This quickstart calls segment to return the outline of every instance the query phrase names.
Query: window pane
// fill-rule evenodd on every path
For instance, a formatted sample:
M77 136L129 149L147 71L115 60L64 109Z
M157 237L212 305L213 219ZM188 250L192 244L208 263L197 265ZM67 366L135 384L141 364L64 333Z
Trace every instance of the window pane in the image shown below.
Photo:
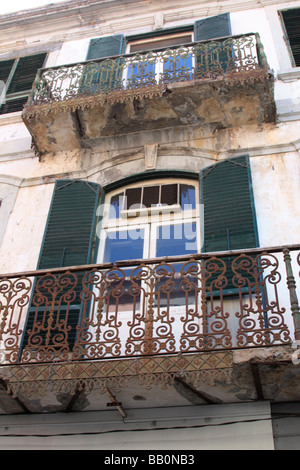
M169 184L167 185L162 185L161 190L161 204L170 205L177 204L178 200L178 185L176 184Z
M168 58L165 58L164 62L163 75L163 79L165 84L168 80L176 80L180 81L189 80L192 78L192 68L193 64L192 59L192 53L187 54L186 54Z
M120 211L122 210L124 197L124 193L119 193L111 198L109 212L109 219L113 219L116 218L116 219L120 218Z
M157 205L159 202L159 187L158 185L156 186L146 186L144 187L143 196L143 205L146 207L150 207L153 205Z
M185 184L181 184L180 187L180 201L182 210L188 210L195 209L196 205L195 196L195 187L190 185Z
M196 223L194 222L192 223L178 224L161 226L157 228L157 236L156 255L157 257L183 255L197 252L196 233Z
M141 61L139 62L133 62L128 66L127 83L127 87L129 88L138 86L142 86L155 83L155 72L156 58L150 59L149 60L141 55L140 57Z
M125 203L127 211L128 209L139 208L141 203L141 188L132 188L126 190L126 201Z
M112 232L108 233L105 246L104 258L103 262L112 262L124 260L140 259L143 258L144 238L144 229L137 229L135 230L127 230ZM107 291L108 307L115 309L116 302L119 306L118 308L119 312L123 309L128 311L132 309L132 305L135 300L135 308L139 308L140 281L137 279L135 288L133 288L132 282L130 279L131 273L137 269L135 268L122 269L125 277L122 281L122 276L116 271L116 277L115 281L111 282ZM109 273L113 276L113 271Z
M126 260L139 259L143 258L144 234L144 230L142 229L131 230L127 230L112 232L108 233L105 245L104 257L103 262L114 262L120 260Z
M197 252L196 233L196 223L188 223L184 224L176 224L168 226L162 226L157 228L157 238L156 257L183 255ZM157 298L155 306L162 308L167 306L172 307L183 305L185 305L185 294L182 288L182 280L180 272L183 265L182 263L172 263L175 273L169 275L165 273L157 284L156 289L159 294L159 303ZM167 282L171 280L171 284L167 287ZM168 294L171 288L171 295ZM195 280L195 285L198 283Z
M130 45L130 52L136 52L155 49L164 48L177 45L185 44L192 41L192 39L191 34L185 34L187 35L183 35L175 37L166 37L158 38L157 40L149 41L142 42Z

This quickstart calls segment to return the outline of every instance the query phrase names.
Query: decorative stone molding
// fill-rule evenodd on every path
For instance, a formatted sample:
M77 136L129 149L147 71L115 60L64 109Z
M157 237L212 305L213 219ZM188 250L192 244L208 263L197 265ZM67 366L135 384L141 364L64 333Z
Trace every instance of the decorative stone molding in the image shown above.
M146 145L144 146L145 160L145 169L148 170L155 170L156 168L157 157L158 149L158 144L149 144L151 145Z

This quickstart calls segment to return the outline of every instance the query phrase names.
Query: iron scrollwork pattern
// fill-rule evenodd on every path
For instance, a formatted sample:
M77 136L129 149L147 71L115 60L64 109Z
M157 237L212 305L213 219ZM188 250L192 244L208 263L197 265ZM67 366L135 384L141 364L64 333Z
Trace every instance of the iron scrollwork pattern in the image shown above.
M254 346L262 346L278 344L287 344L291 342L290 334L284 319L286 308L280 306L280 297L278 289L282 280L282 274L279 269L279 259L270 253L264 253L258 256L241 255L235 259L232 264L233 272L233 285L237 287L239 292L239 312L235 313L239 321L239 327L237 333L237 347Z
M24 116L29 117L40 114L54 113L60 111L82 109L93 107L106 101L111 102L122 102L129 99L160 95L164 92L169 83L223 79L229 83L261 80L265 80L267 76L267 68L260 63L256 35L235 36L217 40L198 42L162 50L149 51L74 64L40 70L36 79L34 87L24 110Z
M235 256L208 256L204 254L191 257L180 257L172 262L165 260L137 261L135 265L123 262L122 267L98 265L80 272L80 267L66 270L61 268L41 274L37 271L27 275L0 277L0 339L2 364L63 361L77 361L192 353L289 344L291 336L287 323L288 315L295 317L295 301L289 302L289 291L293 286L285 269L290 258L286 253L274 253L270 252L236 252Z
M22 344L22 361L26 362L34 360L38 362L50 361L59 358L59 360L67 360L72 342L70 335L72 329L70 322L73 308L76 307L77 294L76 290L77 286L77 276L68 271L59 275L55 275L50 273L38 278L35 284L33 292L33 297L29 309L28 321L27 321L25 334Z
M19 341L24 329L23 320L29 302L32 285L32 281L28 278L21 276L20 278L14 279L7 279L9 278L0 279L0 317L1 321L0 326L0 363L14 363L18 361L19 355Z
M226 272L226 265L223 260L214 257L207 260L201 261L192 261L184 265L181 270L182 276L182 289L185 293L186 301L186 308L185 317L180 318L183 322L183 332L181 336L181 348L182 352L193 350L201 351L202 350L226 349L232 347L231 335L227 325L227 317L230 315L225 311L223 298L227 283Z

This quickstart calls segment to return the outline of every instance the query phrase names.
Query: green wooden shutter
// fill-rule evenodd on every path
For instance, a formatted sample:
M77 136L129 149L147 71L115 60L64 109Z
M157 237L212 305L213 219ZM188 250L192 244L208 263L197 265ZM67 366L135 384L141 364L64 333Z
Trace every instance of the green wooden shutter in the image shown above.
M215 16L196 21L194 27L195 37L195 41L210 40L217 39L217 38L230 36L231 34L230 14L228 13ZM206 59L205 61L207 64L207 60L212 61L211 65L210 65L215 72L216 63L221 65L221 70L226 71L227 66L229 58L231 54L230 49L226 51L221 43L215 43L217 44ZM197 61L200 68L201 59L200 61L200 57Z
M6 83L9 76L12 68L14 64L15 60L16 59L10 59L12 60L8 60L2 61L0 63L0 80Z
M206 18L195 22L195 40L197 41L214 39L222 37L230 36L231 34L230 16L229 12L224 14L219 15L212 17Z
M18 60L18 63L10 84L7 91L8 94L24 92L28 92L30 91L36 76L38 69L43 67L46 55L47 54L43 53L30 56L22 57Z
M69 266L78 266L87 264L91 262L92 250L95 228L95 217L99 196L100 189L98 184L81 181L70 181L60 180L56 183L41 250L37 269L48 269ZM68 313L68 324L70 331L66 340L70 348L74 345L76 334L76 328L81 312L81 302L80 293L82 289L81 283L84 273L77 273L78 282L75 290L75 296ZM41 317L48 299L50 304L49 294L45 291L45 300L41 305L37 306L36 287L38 280L37 278L33 295L24 337L23 347L27 346L29 339L28 332L32 327L37 308L41 311ZM60 309L60 318L63 319L64 301ZM61 290L60 299L67 291ZM31 347L35 338L31 337L30 342ZM52 331L53 338L57 332Z
M258 245L258 240L251 179L250 166L248 155L222 161L201 171L200 179L201 195L204 213L204 231L203 252L231 250L255 247Z
M299 28L300 20L300 8L291 9L282 11L281 13L285 28L287 36L289 42L292 55L294 60L295 66L300 66L300 26Z
M0 62L0 80L7 82L7 87L5 101L1 107L0 114L4 114L22 110L28 98L29 93L35 80L38 69L43 67L47 53L42 53L16 59Z
M120 55L122 53L123 43L123 36L120 35L92 39L90 42L86 60L95 60L95 62L86 64L82 79L80 85L79 93L91 94L95 94L103 92L107 92L118 89L122 86L122 74L121 59L109 59L109 57ZM102 61L98 59L104 59Z
M114 35L114 36L95 38L90 41L89 47L86 60L92 60L102 58L119 55L122 53L123 39L123 35Z
M202 252L224 251L251 248L258 246L258 237L249 159L248 156L241 156L236 158L225 160L202 170L200 174L200 185L202 209L204 211L202 233L203 241ZM228 293L233 293L237 290L233 288L231 281L233 274L231 270L231 265L232 259L225 257L227 268L227 275L229 282L226 291Z
M66 266L71 266L87 264L90 260L90 254L92 239L92 230L95 208L95 204L98 200L99 188L98 184L81 181L69 181L61 180L56 182L53 199L38 265L38 269L45 269Z

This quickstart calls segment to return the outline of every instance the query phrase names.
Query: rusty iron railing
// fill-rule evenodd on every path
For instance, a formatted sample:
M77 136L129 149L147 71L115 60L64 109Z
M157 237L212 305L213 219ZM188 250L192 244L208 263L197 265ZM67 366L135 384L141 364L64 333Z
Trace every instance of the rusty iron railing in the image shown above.
M92 265L37 271L0 276L0 361L2 365L21 363L39 363L44 362L94 360L152 355L237 349L290 344L294 338L299 339L299 310L295 273L299 271L300 261L300 245L290 247L258 249L145 260L124 261L114 264Z
M257 34L239 35L208 41L196 42L161 50L156 50L107 58L62 66L53 67L39 70L34 86L23 114L28 117L38 114L45 114L52 112L81 109L95 106L100 102L107 101L111 102L122 101L136 97L144 97L162 94L170 84L179 82L196 83L201 80L210 81L222 78L231 83L259 80L264 80L268 74L267 67L264 56L259 47L259 38Z

